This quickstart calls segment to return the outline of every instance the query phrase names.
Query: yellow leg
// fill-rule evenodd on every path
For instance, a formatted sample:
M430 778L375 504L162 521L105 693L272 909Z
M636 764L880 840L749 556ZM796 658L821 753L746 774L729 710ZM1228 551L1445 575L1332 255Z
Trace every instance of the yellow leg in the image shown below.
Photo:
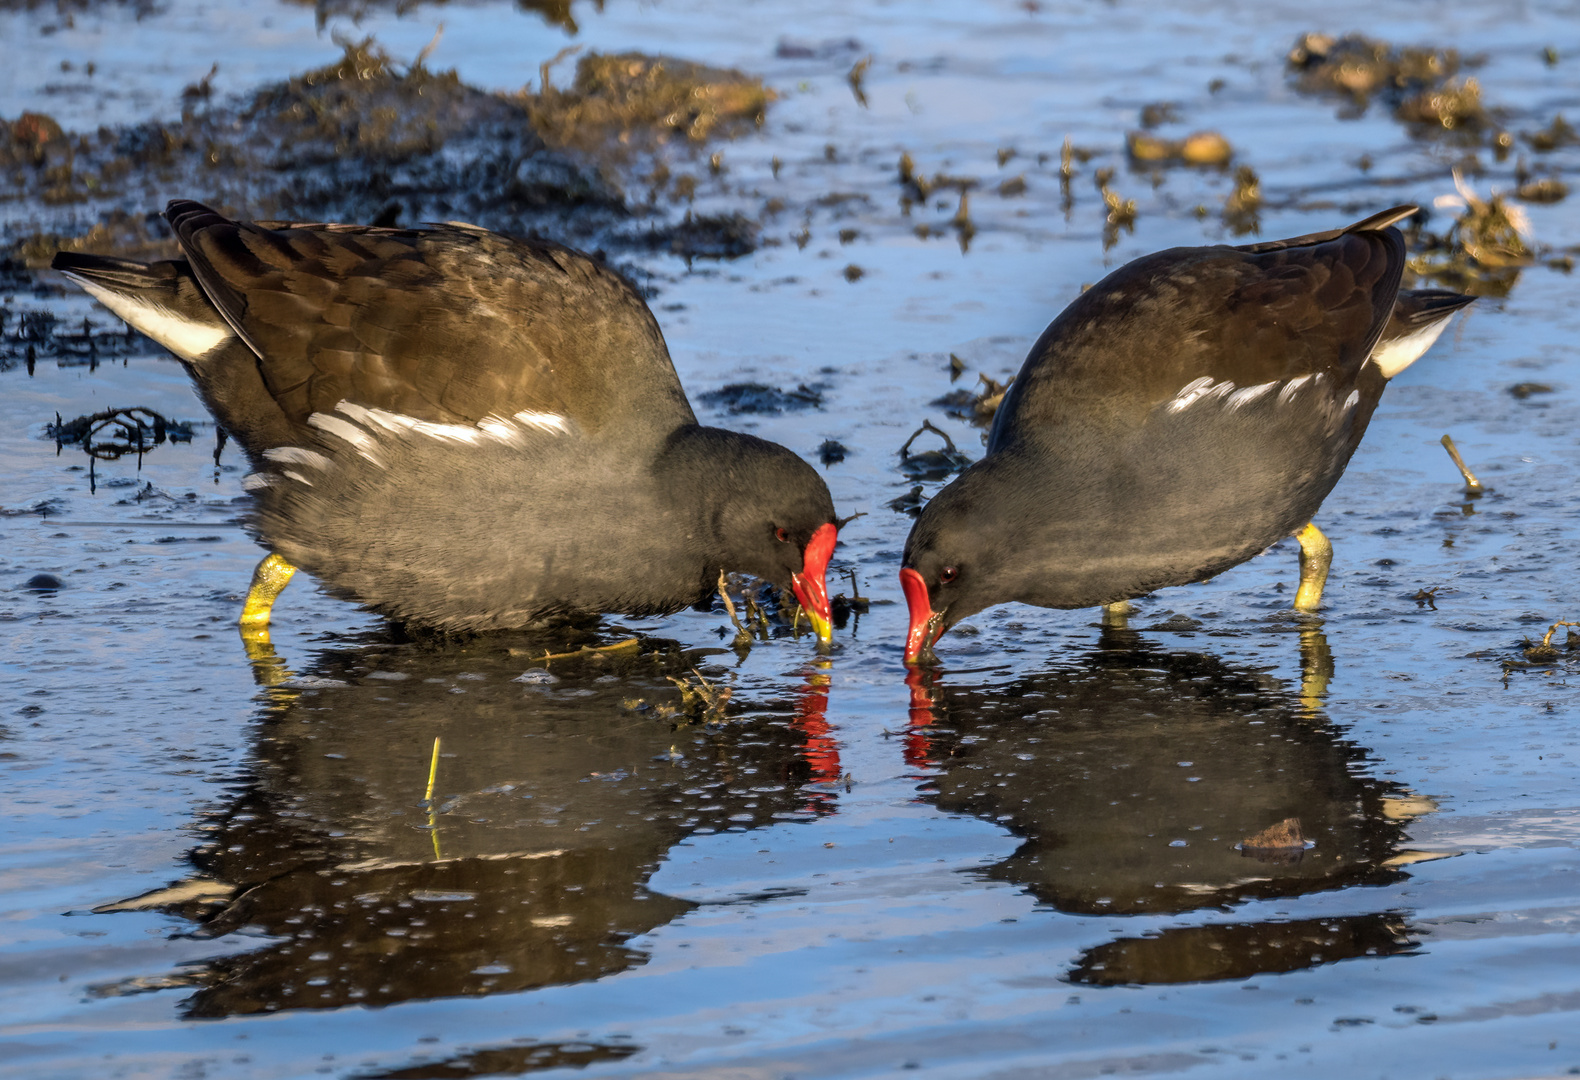
M257 565L239 622L244 638L259 632L266 637L273 603L295 573L297 569L280 556L271 553Z
M1294 603L1294 609L1299 612L1314 613L1319 606L1331 563L1333 553L1331 543L1315 525L1309 523L1294 535L1300 545L1300 584Z
M1102 607L1102 626L1118 629L1126 629L1128 622L1128 617L1135 612L1135 607L1128 601L1122 600L1107 604Z

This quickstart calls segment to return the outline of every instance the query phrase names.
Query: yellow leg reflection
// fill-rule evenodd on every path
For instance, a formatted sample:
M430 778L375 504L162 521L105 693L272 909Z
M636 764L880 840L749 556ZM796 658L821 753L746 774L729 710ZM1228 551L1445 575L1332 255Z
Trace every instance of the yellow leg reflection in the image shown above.
M1335 670L1333 656L1324 632L1317 626L1307 626L1300 631L1301 681L1299 699L1308 715L1319 711L1327 695Z
M254 628L242 627L242 638L248 661L253 671L255 682L261 687L276 687L291 678L293 674L273 648L267 623Z
M251 584L239 622L244 640L255 634L261 634L265 643L273 604L296 572L296 568L279 555L271 553L258 564L254 571Z
M1300 584L1294 603L1294 610L1305 613L1314 613L1319 606L1332 559L1332 544L1314 524L1308 524L1294 535L1300 545Z

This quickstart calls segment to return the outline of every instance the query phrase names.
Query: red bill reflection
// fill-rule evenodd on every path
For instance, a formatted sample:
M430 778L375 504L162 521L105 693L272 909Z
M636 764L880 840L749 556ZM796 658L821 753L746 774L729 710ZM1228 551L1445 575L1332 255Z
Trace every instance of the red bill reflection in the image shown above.
M809 769L807 785L834 785L843 775L839 743L826 716L831 682L830 660L817 660L807 674L806 682L797 695L795 714L791 722L792 729L804 737L802 755ZM809 790L808 812L827 813L833 810L833 794L829 790Z
M907 668L906 683L910 690L909 725L905 739L904 757L907 764L917 768L937 768L937 763L931 756L931 744L926 730L934 723L932 685L937 676L936 670L913 667Z

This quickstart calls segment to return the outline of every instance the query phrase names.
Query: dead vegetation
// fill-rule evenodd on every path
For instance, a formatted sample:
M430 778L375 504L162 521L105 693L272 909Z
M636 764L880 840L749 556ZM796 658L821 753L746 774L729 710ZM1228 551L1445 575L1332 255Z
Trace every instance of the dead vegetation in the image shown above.
M757 78L733 69L723 69L673 58L636 53L602 54L593 52L579 59L571 85L563 89L554 86L550 72L557 61L575 50L568 50L542 66L539 92L525 91L517 98L548 145L600 156L611 146L649 149L678 138L698 145L716 136L732 137L761 126L775 94Z
M1481 199L1456 171L1454 177L1458 195L1438 199L1438 206L1461 210L1451 225L1443 234L1434 233L1419 223L1413 225L1410 238L1412 250L1416 252L1406 265L1411 276L1477 296L1505 296L1512 288L1522 269L1534 263L1535 253L1527 238L1531 229L1523 209L1508 203L1502 194L1495 191Z
M1463 56L1456 50L1398 46L1357 33L1340 37L1308 32L1297 41L1285 60L1296 89L1304 93L1339 98L1354 116L1365 112L1375 100L1386 104L1398 119L1418 127L1416 135L1458 131L1478 135L1497 126L1495 119L1482 102L1479 82L1461 74L1481 61Z
M393 225L458 218L513 233L541 232L580 244L659 246L687 257L733 257L755 248L755 225L692 214L680 223L629 229L622 168L634 161L633 151L677 141L692 149L715 136L756 128L773 94L755 78L690 62L631 53L585 56L571 88L510 95L487 93L463 84L454 71L431 71L422 58L398 63L370 40L341 40L343 55L333 64L260 89L245 99L222 101L202 92L186 96L181 120L72 134L39 113L0 123L0 175L10 178L11 198L62 209L56 220L41 214L27 233L13 226L0 236L0 249L30 266L44 265L57 249L147 257L169 256L175 250L162 220L150 212L174 192L195 192L221 209L254 219L349 221ZM665 166L658 188L689 199L698 180Z
M1164 138L1145 131L1132 131L1127 135L1126 148L1132 163L1144 165L1185 165L1199 167L1226 167L1233 158L1233 148L1224 136L1215 131L1197 131L1177 140Z

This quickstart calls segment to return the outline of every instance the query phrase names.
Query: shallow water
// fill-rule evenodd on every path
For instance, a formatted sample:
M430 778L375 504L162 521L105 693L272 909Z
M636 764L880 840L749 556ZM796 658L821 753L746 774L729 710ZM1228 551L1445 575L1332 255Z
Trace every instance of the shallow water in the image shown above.
M517 1075L1083 1077L1101 1073L1505 1077L1580 1072L1580 796L1575 653L1527 666L1522 641L1579 614L1574 579L1580 528L1580 320L1570 276L1536 264L1503 300L1484 299L1389 389L1360 450L1318 519L1338 551L1320 626L1286 617L1296 560L1290 543L1212 581L1143 599L1128 631L1102 631L1094 613L997 608L943 639L943 673L907 684L895 570L910 519L887 505L913 487L895 451L925 417L977 455L976 430L931 403L951 390L948 354L1003 379L1051 315L1109 267L1161 246L1219 241L1227 174L1170 169L1159 184L1124 164L1121 140L1146 102L1179 103L1166 135L1218 128L1262 177L1262 237L1293 235L1450 192L1466 147L1415 139L1377 105L1357 120L1287 85L1282 56L1313 28L1483 53L1482 92L1516 132L1580 110L1573 4L1343 5L1314 25L1299 5L874 5L625 4L574 5L579 35L507 6L446 6L330 23L411 57L446 23L432 62L483 88L517 88L567 42L668 53L757 72L782 93L759 136L722 145L724 174L700 187L698 207L760 216L772 245L729 263L637 256L692 401L729 383L820 384L822 405L775 414L698 410L815 455L828 438L850 451L825 471L842 513L863 510L836 555L874 603L840 630L827 660L789 636L730 653L719 613L606 624L607 640L643 634L642 653L541 662L578 636L508 636L443 648L395 641L376 621L298 581L279 602L272 655L247 656L232 626L257 549L239 528L241 460L200 424L192 441L95 464L45 437L46 422L134 404L202 422L178 365L148 349L95 367L42 360L0 373L0 766L10 827L0 845L0 1075L441 1077ZM0 117L42 108L74 128L178 113L178 92L218 61L227 94L328 61L339 51L306 8L176 4L141 17L131 5L0 14L9 59ZM921 171L978 178L963 252L952 190L902 213L895 162L907 150ZM734 688L725 723L678 715L671 677L692 668ZM1139 217L1106 253L1094 169L1107 165ZM1557 255L1580 242L1574 201L1529 207L1534 239ZM1293 816L1312 844L1296 859L1244 851L1240 841ZM8 305L112 323L77 296L21 293ZM1469 500L1436 440L1448 431L1492 491ZM1064 137L1100 153L1079 168L1067 220L1056 170ZM104 91L40 90L95 56ZM1474 188L1512 187L1514 167L1482 150ZM1525 156L1572 179L1580 150ZM845 74L870 52L861 108ZM38 209L0 202L7 223ZM775 55L781 37L814 55Z

